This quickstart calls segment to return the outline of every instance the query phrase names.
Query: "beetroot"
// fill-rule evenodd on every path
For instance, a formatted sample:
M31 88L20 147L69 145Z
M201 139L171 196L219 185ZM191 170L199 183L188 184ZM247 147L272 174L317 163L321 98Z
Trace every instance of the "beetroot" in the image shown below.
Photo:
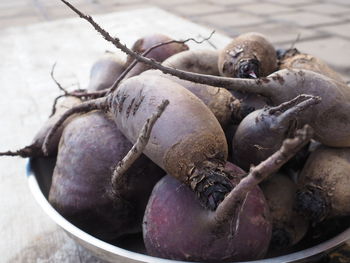
M209 50L203 49L205 50L187 50L173 55L167 59L161 64L165 66L178 69L185 71L188 71L196 73L211 75L219 75L218 62L218 58L219 52L215 50Z
M87 232L103 240L113 240L127 233L132 233L141 230L141 223L144 211L148 198L154 185L163 175L163 171L143 155L136 161L124 176L125 180L124 187L119 189L117 199L112 200L108 193L112 189L111 182L112 168L122 159L132 146L116 127L113 121L100 112L93 112L76 118L65 128L60 143L56 166L54 171L52 184L49 195L49 200L53 207L71 222Z
M270 249L279 250L284 248L293 246L301 240L307 232L309 223L305 217L300 215L294 210L295 202L295 198L297 187L295 183L286 175L279 173L272 176L260 184L262 190L269 206L272 220L272 235Z
M285 51L281 56L279 63L279 69L285 69L287 68L309 70L321 74L337 81L345 83L345 82L341 75L335 71L330 67L322 60L316 57L309 54L299 52L299 50L293 48Z
M211 220L214 212L210 212L199 205L193 192L185 185L171 176L166 176L158 182L153 191L146 209L143 226L144 239L147 252L153 256L181 260L215 262L238 260L249 260L263 258L268 248L271 236L271 225L268 207L261 191L257 185L247 196L240 207L240 213L223 223L218 223ZM235 177L232 183L237 183L237 179L245 173L233 164L229 164L225 167L232 172Z
M251 32L239 35L235 38L223 49L220 52L218 60L218 67L221 75L223 76L235 78L253 78L264 77L274 72L277 68L277 59L275 50L271 43L266 38L264 35L254 32Z
M320 98L307 95L301 95L291 100L274 107L267 107L253 112L246 116L239 125L233 138L232 145L232 154L233 162L243 169L248 171L251 165L256 165L278 150L284 139L293 135L298 126L298 121L302 116L304 111L311 111L311 106L320 102Z
M110 103L110 109L118 127L129 140L135 144L142 126L163 100L169 100L169 104L153 128L149 143L145 146L144 154L168 173L189 185L197 194L203 206L215 210L217 205L232 188L231 184L223 168L227 158L227 145L224 133L218 121L206 105L192 93L180 85L168 79L153 75L140 75L129 79L123 82L112 96Z
M298 189L296 197L296 208L299 213L308 218L314 223L316 223L333 218L350 215L350 190L349 186L350 180L349 174L350 166L350 148L335 148L322 145L318 145L308 158L300 174L298 182Z

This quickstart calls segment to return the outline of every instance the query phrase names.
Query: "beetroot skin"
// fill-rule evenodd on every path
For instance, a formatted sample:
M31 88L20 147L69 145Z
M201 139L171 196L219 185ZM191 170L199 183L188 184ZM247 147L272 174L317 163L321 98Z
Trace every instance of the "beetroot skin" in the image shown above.
M243 203L239 208L240 213L238 219L232 218L223 224L211 221L212 217L215 212L207 210L200 206L193 192L185 185L171 176L166 176L157 183L152 193L146 209L143 225L143 232L145 245L148 253L153 256L172 259L181 260L214 262L248 260L252 260L262 258L265 254L268 248L271 236L271 225L268 207L261 190L257 186L249 193Z

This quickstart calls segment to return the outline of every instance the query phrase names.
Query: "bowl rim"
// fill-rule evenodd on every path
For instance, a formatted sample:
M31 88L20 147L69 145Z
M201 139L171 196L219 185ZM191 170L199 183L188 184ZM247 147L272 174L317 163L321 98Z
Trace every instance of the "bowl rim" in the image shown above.
M90 245L106 251L115 255L147 263L195 263L197 262L181 261L159 258L135 252L118 247L96 238L80 229L68 221L53 208L46 198L41 190L35 174L31 167L31 162L29 157L26 164L26 174L30 190L38 204L51 219L64 230L70 234ZM251 261L235 262L236 263L281 263L296 262L307 259L314 256L325 253L330 250L335 248L350 239L350 227L345 230L334 237L317 245L306 249L281 256Z

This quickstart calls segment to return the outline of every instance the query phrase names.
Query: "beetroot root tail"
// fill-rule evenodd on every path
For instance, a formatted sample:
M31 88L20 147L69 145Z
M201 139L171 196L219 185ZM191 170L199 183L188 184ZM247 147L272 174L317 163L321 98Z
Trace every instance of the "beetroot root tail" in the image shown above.
M0 152L0 156L10 156L14 157L18 156L23 158L34 157L44 156L44 155L41 148L39 146L39 148L34 145L30 145L16 151L10 151Z

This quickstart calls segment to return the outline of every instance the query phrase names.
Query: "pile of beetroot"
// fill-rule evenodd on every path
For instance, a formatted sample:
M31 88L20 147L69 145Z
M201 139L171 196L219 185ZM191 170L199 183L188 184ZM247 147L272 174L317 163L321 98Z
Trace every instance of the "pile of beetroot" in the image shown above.
M83 14L68 3L63 1L83 18L89 21L103 36L129 54L126 63L112 53L105 53L91 68L90 82L87 89L66 93L55 106L55 111L38 133L32 144L16 152L9 151L0 154L36 158L57 157L48 198L53 207L68 220L88 233L108 242L115 243L131 234L143 232L143 239L148 255L179 260L209 262L227 262L259 259L292 250L319 227L335 219L349 216L350 189L348 172L350 168L350 87L340 76L319 59L294 49L276 51L264 35L252 32L238 36L221 50L189 50L184 41L177 41L160 34L150 35L138 40L130 50L98 26L92 18Z

